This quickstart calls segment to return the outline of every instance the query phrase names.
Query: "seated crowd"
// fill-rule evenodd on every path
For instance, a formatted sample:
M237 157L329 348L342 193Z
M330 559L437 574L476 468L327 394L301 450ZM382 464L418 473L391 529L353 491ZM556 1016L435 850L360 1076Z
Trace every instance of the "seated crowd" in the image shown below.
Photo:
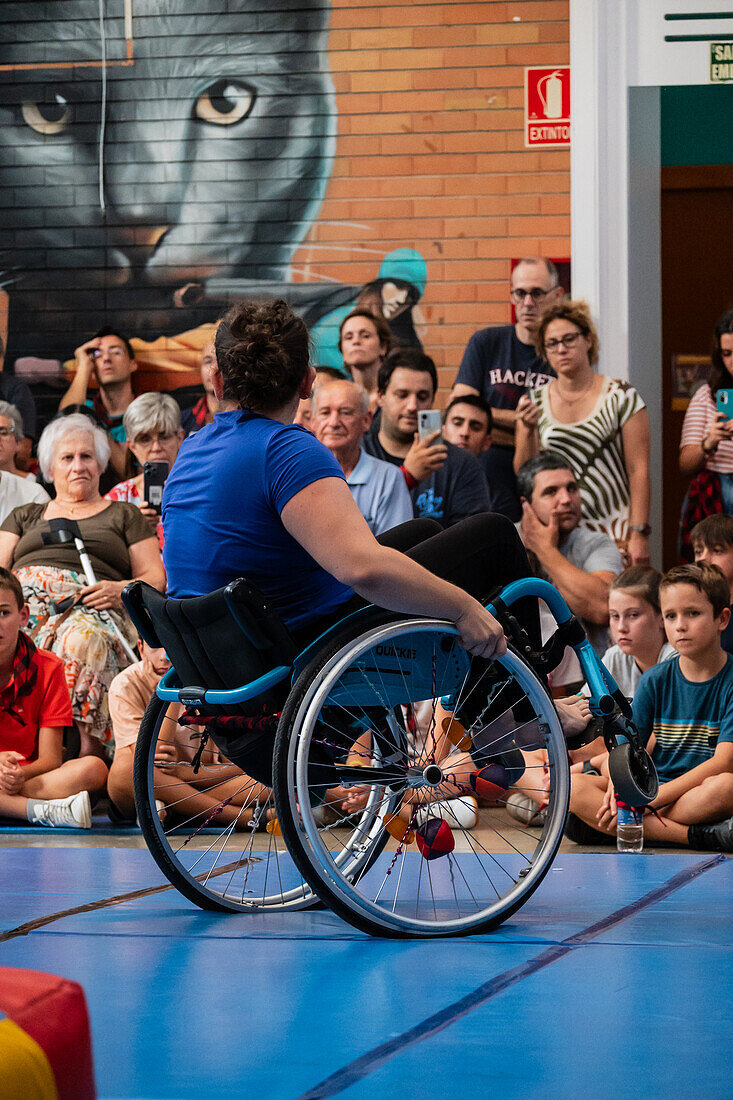
M437 366L425 351L395 344L386 320L359 306L341 321L339 343L344 372L318 368L310 396L303 396L294 421L331 451L368 526L376 537L419 517L449 528L470 516L496 511L514 522L535 574L555 584L632 706L635 721L656 763L661 790L643 819L649 842L733 852L733 515L727 514L733 496L721 456L729 444L726 422L713 410L693 442L691 426L683 436L682 469L719 478L711 516L698 509L684 533L692 562L661 575L649 561L649 421L642 396L630 385L598 373L599 340L586 303L566 300L552 262L533 257L516 263L508 289L517 322L480 331L469 340L439 427L424 428L419 413L433 409L438 388ZM36 418L29 388L1 371L0 442L0 816L46 826L91 828L92 806L106 797L112 821L135 822L132 764L138 725L169 661L138 640L122 604L121 591L135 577L166 591L160 502L164 484L185 438L240 407L215 393L216 353L212 340L201 351L201 395L183 410L169 393L134 391L134 349L127 338L106 326L76 351L76 372L55 416L35 442ZM566 834L579 844L603 844L616 832L616 802L601 737L571 755L571 802ZM218 811L222 823L244 829L253 818L236 794L242 772L232 764L230 776L217 769L217 799L206 791L206 774L178 800L192 810L214 812L223 793L232 797ZM570 649L548 678L552 694L567 711L588 718L580 665ZM514 822L530 828L544 820L543 791L519 780L504 806ZM714 367L733 374L733 314L717 327ZM178 761L190 760L191 731L178 727L169 750ZM543 640L551 635L555 622L540 603ZM470 828L477 818L471 807L462 827Z

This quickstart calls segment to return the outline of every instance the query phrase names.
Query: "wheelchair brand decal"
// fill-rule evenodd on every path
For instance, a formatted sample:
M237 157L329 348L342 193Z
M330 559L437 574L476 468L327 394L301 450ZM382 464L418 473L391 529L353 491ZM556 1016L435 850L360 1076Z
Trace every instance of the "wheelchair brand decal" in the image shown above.
M329 695L328 702L365 706L384 705L393 706L434 697L435 685L440 685L440 694L448 694L459 689L467 674L469 665L468 655L454 640L433 632L402 635L396 642L386 641L378 643L364 653L356 665L347 671Z
M404 646L382 645L378 645L374 651L377 656L394 657L414 661L417 656L417 651L412 648L408 648Z

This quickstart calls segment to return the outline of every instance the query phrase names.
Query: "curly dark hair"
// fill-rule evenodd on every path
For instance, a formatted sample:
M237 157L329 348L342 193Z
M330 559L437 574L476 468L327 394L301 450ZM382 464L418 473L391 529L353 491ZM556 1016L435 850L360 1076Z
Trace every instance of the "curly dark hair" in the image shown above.
M280 408L295 396L309 369L309 336L304 322L295 315L283 299L262 303L243 301L232 306L219 323L214 340L217 362L222 375L224 399L236 401L243 409L265 413Z
M547 328L553 320L564 320L576 326L584 336L590 340L588 355L590 364L594 365L598 362L599 354L599 342L598 333L590 314L590 308L585 300L564 300L549 308L542 316L534 339L537 352L542 359L546 360L545 337Z

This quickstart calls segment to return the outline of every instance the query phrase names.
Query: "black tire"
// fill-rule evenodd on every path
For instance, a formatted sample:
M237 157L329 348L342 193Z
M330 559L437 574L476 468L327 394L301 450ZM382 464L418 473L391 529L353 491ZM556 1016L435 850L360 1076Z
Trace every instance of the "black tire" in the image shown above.
M514 707L533 701L532 719L494 736L495 725L505 714L489 716L488 700L481 716L486 725L478 729L470 751L477 767L503 759L514 763L520 729L541 731L542 742L524 747L549 749L551 782L548 811L538 842L530 844L531 858L521 851L531 833L510 820L503 810L481 812L480 823L487 817L489 833L507 848L500 873L508 878L506 889L491 886L499 900L477 901L463 873L485 875L484 863L498 865L497 857L467 830L460 828L459 840L470 856L461 863L459 851L439 863L449 866L456 907L464 906L467 893L476 903L474 912L456 916L438 914L434 895L431 902L436 916L413 918L406 912L414 899L397 898L408 857L387 833L383 816L397 810L410 783L418 782L401 763L399 727L391 745L373 724L372 759L361 768L359 783L375 798L363 822L332 831L339 842L328 847L313 825L312 801L321 796L328 766L335 777L349 776L350 758L358 742L347 745L360 710L371 721L379 699L387 725L395 704L390 692L398 691L399 674L386 686L387 671L374 654L403 655L432 649L432 677L413 677L413 671L400 669L406 692L425 691L425 683L432 683L436 697L442 694L434 672L441 660L453 678L462 658L470 666L469 656L457 648L455 627L439 620L415 619L396 621L394 614L376 612L366 621L358 620L312 660L299 676L282 713L277 734L274 761L274 782L277 811L283 835L301 874L326 905L363 932L384 937L443 937L485 932L499 925L526 901L548 871L561 840L569 796L569 768L564 736L546 688L515 652L502 659L501 692L511 680L523 690ZM348 693L369 668L376 681L374 707L366 687L363 702L352 702ZM396 887L392 910L379 896L394 866ZM405 889L421 867L410 857ZM329 713L340 704L345 715L342 725L333 721ZM375 783L368 783L367 765L377 769ZM455 888L454 868L468 889ZM436 785L436 798L442 793L443 778ZM422 904L418 878L416 908ZM479 734L484 737L485 747L478 751ZM423 739L422 749L433 735L431 730ZM323 728L338 731L324 737ZM479 888L489 891L482 878ZM330 749L330 764L323 761Z
M177 798L171 787L180 785L179 776L199 782L196 776L172 773L172 765L154 766L155 753L164 745L172 743L175 723L169 715L170 705L154 695L145 711L137 741L134 763L135 800L139 823L148 849L166 878L188 899L203 909L236 912L285 911L310 907L318 903L293 864L281 836L268 832L235 831L231 825L217 829L210 824L218 815L216 806L202 812L175 813ZM243 775L240 791L249 817L254 798L248 800L248 791L255 792L254 781ZM215 767L212 751L208 746L201 760L211 774ZM273 804L271 796L259 802L261 820ZM166 801L165 820L161 820L155 801ZM206 788L208 794L217 788L214 782ZM163 785L168 787L165 798L161 797Z
M641 754L635 753L629 741L617 745L609 752L609 773L616 793L622 801L635 808L641 808L652 802L658 793L659 785L655 767L647 753L643 749Z

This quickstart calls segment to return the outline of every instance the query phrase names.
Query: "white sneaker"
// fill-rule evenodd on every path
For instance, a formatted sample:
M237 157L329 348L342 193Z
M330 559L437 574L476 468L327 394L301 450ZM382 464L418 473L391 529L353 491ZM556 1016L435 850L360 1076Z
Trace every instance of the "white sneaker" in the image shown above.
M35 806L31 823L49 827L76 828L91 829L91 807L89 795L86 790L66 798L38 801Z
M538 804L527 795L517 791L510 795L506 802L506 809L511 817L527 826L542 826L546 819L546 809L540 809Z
M451 829L462 829L469 830L476 826L478 818L478 807L476 799L471 795L428 803L418 810L415 816L415 825L422 826L430 817L439 817L446 821Z

